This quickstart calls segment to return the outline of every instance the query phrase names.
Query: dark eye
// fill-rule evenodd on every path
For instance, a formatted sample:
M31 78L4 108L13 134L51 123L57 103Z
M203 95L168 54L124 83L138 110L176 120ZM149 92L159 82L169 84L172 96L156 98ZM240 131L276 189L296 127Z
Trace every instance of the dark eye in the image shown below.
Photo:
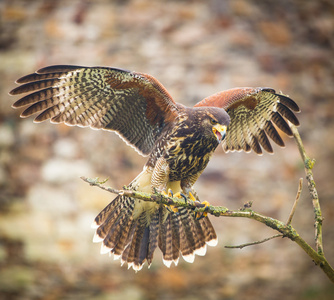
M211 118L210 117L210 122L212 125L216 125L218 123L215 119Z

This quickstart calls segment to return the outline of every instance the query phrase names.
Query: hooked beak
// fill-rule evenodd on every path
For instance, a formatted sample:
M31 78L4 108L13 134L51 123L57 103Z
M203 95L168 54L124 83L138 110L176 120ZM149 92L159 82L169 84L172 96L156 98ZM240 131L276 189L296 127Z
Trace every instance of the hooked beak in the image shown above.
M212 130L216 137L219 144L225 137L227 128L228 127L219 124L217 124L212 127Z

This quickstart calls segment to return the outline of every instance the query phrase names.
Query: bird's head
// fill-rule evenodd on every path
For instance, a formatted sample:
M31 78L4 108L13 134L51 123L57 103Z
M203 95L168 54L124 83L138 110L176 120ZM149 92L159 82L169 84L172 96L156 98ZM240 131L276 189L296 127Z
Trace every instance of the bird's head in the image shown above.
M227 128L230 122L230 118L226 111L222 108L210 107L202 107L200 113L199 112L201 127L205 136L216 139L219 144L225 137Z

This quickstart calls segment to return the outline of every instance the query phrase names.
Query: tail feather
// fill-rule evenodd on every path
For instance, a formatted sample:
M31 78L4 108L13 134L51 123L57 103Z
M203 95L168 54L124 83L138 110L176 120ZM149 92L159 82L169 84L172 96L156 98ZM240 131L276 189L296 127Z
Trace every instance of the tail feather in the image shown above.
M208 217L197 220L192 211L186 208L180 207L177 213L169 212L165 206L156 207L152 206L148 209L141 207L142 211L138 214L137 201L139 200L123 196L118 196L96 217L95 221L99 226L96 231L94 241L102 241L101 253L114 253L115 259L121 257L121 263L127 262L129 268L131 267L137 271L141 269L147 259L149 267L152 262L155 249L159 246L163 255L163 261L166 266L170 267L173 261L177 265L180 253L187 262L194 262L195 254L200 255L204 255L206 251L206 245L215 246L217 243L217 237L213 227Z
M131 244L128 244L124 250L121 257L121 262L122 266L125 262L128 262L128 256L131 248ZM129 264L128 267L129 268L130 268Z
M188 258L189 256L189 259L193 252L193 250L192 250L188 240L184 229L181 221L181 225L179 228L180 243L180 247L179 249L184 259L188 262L192 262L190 258L190 261Z
M122 266L125 262L128 262L128 257L131 247L132 240L134 239L136 231L137 224L137 220L133 222L131 226L131 229L127 238L126 246L121 254L121 262ZM129 268L131 267L129 266L128 266Z
M92 227L97 227L104 223L106 220L115 209L116 208L120 206L121 206L123 198L124 197L118 196L115 199L109 203L96 217L93 224L92 223Z
M122 262L127 262L128 264L128 268L129 268L133 265L134 255L134 245L137 238L138 231L136 230L137 228L137 221L132 229L133 231L131 240L126 247L122 254Z
M170 225L171 219L171 215L167 210L165 207L161 207L160 210L159 234L159 242L158 244L163 254L163 261L165 265L169 267L171 263L173 255L172 236L171 223Z
M136 247L135 254L134 266L140 269L141 269L147 257L148 248L149 242L149 227L146 227L145 225L143 232L143 233L140 239L138 239Z
M125 204L121 196L117 196L112 202L103 209L95 219L95 224L100 227L98 227L96 231L96 233L99 237L104 239L110 231L111 229L120 217L120 213Z
M129 220L131 218L131 214L133 209L132 207L132 211L130 208L126 213L121 213L119 217L115 223L113 224L103 242L105 246L106 246L111 249L115 252L115 249L116 245L120 245L117 247L120 247L122 243L124 244L126 238L122 237L123 233L125 233L129 232L130 227L131 223Z
M194 218L194 224L196 228L197 232L198 242L198 247L195 251L196 254L202 256L204 256L206 253L207 246L206 241L206 237L203 229L201 225L202 224L201 219L199 220L196 218Z
M114 255L118 258L119 257L120 257L127 246L132 239L134 233L135 225L137 223L135 223L133 218L132 215L131 215L128 220L128 223L122 228L121 233L117 242L113 250Z
M181 244L181 251L182 255L186 261L193 262L194 258L194 254L195 250L200 248L202 247L199 242L197 235L197 231L195 225L194 227L193 217L186 208L180 208L179 211L181 218L182 226L185 236L185 238Z
M218 239L215 231L213 226L208 217L206 217L199 220L205 239L206 244L207 244L210 246L216 246L218 242Z
M195 248L196 248L194 253L198 255L203 256L206 254L206 244L202 229L201 230L200 224L196 218L193 218L194 233L196 240L196 244Z
M152 262L154 252L158 245L159 227L159 211L158 209L152 218L149 227L149 233L150 235L148 249L147 253L147 257L148 265L150 266Z
M128 245L129 249L128 256L127 254L126 261L128 262L128 266L130 267L132 266L134 270L139 271L142 267L142 266L145 261L147 252L148 236L149 233L148 230L149 227L146 227L145 220L145 213L142 213L139 217L131 243Z
M103 215L104 220L102 224L96 229L96 234L99 238L104 239L104 245L112 249L113 249L115 245L119 238L120 232L127 226L129 218L131 217L134 207L134 202L131 198L127 197L117 196L112 203L115 202L119 205L113 205L113 207L109 205L98 215Z
M173 252L172 261L177 265L178 263L180 251L180 227L182 226L179 214L172 214L171 216L172 236L172 240Z

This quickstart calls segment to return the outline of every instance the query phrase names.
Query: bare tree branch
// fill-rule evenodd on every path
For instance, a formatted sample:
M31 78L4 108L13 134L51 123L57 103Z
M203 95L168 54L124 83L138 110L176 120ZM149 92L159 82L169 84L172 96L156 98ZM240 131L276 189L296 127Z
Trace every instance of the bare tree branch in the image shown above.
M222 206L205 206L200 203L191 201L190 200L186 202L182 198L172 197L159 193L151 194L124 189L122 190L118 190L108 187L103 186L98 179L92 179L84 177L80 178L91 185L96 186L102 189L115 194L123 195L147 201L155 202L159 204L172 205L176 207L181 206L191 208L196 212L206 212L215 216L236 217L240 217L252 219L262 223L281 233L285 237L287 237L298 244L312 259L317 266L318 264L333 283L334 281L334 271L324 256L315 251L304 239L302 239L295 229L291 225L286 224L283 222L260 214L250 209L243 208L240 210L234 211Z
M286 237L298 244L323 271L334 284L334 271L325 257L322 244L322 218L318 195L313 177L312 169L314 165L314 161L307 156L297 128L293 124L291 126L294 136L296 142L305 166L306 178L308 182L309 193L310 192L315 213L316 243L316 250L313 249L298 233L291 225L292 218L295 212L302 188L302 180L299 181L299 186L294 204L287 223L263 215L256 212L251 209L251 205L245 205L242 209L234 211L222 206L206 206L198 202L194 202L188 199L187 200L180 198L172 197L159 193L155 193L151 194L130 190L125 187L123 190L117 190L103 185L105 181L101 183L98 179L93 179L82 177L82 179L90 184L112 193L122 195L169 206L172 205L176 207L181 206L190 208L197 212L205 212L218 217L222 216L229 217L239 217L252 219L262 223L271 228L279 232L279 234L261 241L245 244L238 246L231 246L234 248L240 248L265 242L273 238L280 236Z

